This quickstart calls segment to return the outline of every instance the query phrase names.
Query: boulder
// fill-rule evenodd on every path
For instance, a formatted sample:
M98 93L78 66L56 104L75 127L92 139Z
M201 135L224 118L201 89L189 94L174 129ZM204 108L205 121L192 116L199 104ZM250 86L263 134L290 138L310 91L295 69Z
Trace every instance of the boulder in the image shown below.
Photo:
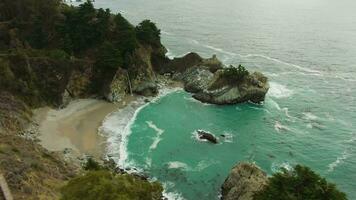
M253 200L253 195L257 192L261 190L267 183L268 179L266 173L259 168L259 167L252 163L248 163L242 162L233 167L229 175L223 184L221 190L221 200Z
M207 140L212 143L215 144L219 143L218 142L217 138L212 134L208 132L201 130L199 130L197 131L199 139L203 139Z
M156 83L151 81L146 81L142 82L133 89L133 92L140 95L147 96L156 96L154 95L158 94L158 87Z

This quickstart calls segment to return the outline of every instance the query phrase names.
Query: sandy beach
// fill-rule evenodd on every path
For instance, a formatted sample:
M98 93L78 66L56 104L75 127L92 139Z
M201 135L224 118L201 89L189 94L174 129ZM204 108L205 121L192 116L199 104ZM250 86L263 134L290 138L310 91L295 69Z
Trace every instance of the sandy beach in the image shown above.
M100 158L105 152L105 143L106 139L98 134L98 129L106 115L123 107L136 98L132 96L128 96L123 101L116 103L110 103L103 100L89 99L81 99L73 101L67 106L65 108L57 110L49 107L45 107L34 110L35 119L39 124L39 131L40 133L38 138L42 146L51 151L62 151L68 148L72 149L76 154L81 155L85 154Z

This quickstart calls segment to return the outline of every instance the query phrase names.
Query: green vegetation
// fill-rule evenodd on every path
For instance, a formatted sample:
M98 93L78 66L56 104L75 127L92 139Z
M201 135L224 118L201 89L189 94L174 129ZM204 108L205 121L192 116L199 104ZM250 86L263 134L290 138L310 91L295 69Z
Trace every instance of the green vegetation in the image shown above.
M17 96L25 97L25 102L37 106L44 102L56 105L55 99L59 95L53 95L54 91L62 95L68 76L74 69L88 72L89 84L85 90L88 95L97 95L102 96L118 69L123 68L129 71L130 77L135 78L138 65L135 61L135 51L142 46L150 45L154 47L161 47L160 40L160 31L151 21L145 20L136 27L131 24L120 14L112 14L109 9L95 9L90 1L85 2L77 7L67 5L60 0L2 0L0 4L0 70L5 73L0 73L0 81L3 82L0 89L13 93ZM55 90L49 87L54 81L60 81ZM42 77L48 77L52 78L49 85ZM31 69L34 67L43 67L42 71ZM20 60L12 59L19 56ZM86 71L83 66L91 69Z
M136 28L136 35L137 37L141 42L155 46L159 45L160 43L160 30L158 29L157 28L155 24L149 20L143 20Z
M83 199L90 200L144 200L161 199L161 195L163 190L162 186L156 182L151 183L147 181L141 179L127 174L113 174L106 170L99 170L97 171L88 171L85 175L77 177L69 181L67 185L62 188L62 200L79 200Z
M61 189L62 195L62 200L77 200L81 199L96 200L132 200L130 199L145 200L160 199L162 194L163 188L158 182L152 182L152 183L137 176L126 174L118 174L111 171L108 166L102 166L92 158L89 157L83 167L87 171L84 175L76 177L68 182L68 184Z
M239 83L243 81L245 77L249 75L248 69L247 71L242 65L237 66L239 67L237 68L230 65L229 67L223 69L223 77L227 79L229 83L233 84L235 83Z
M83 167L84 170L91 170L95 171L96 170L100 170L104 168L98 163L98 162L93 159L94 158L89 157L86 161L85 165Z
M307 167L296 165L293 171L288 171L285 169L269 178L269 184L261 191L255 195L254 200L345 200L347 199L345 194L337 189L335 185L326 181L326 179L321 177L317 174Z

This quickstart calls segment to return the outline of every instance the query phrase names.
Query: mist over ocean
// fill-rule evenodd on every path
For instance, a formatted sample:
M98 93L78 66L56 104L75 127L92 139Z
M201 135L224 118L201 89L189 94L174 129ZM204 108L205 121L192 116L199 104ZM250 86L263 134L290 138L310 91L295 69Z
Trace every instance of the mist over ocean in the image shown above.
M347 193L349 199L356 199L356 11L356 1L350 0L331 1L325 0L227 0L219 1L203 0L96 0L95 7L109 8L115 12L119 11L133 23L137 24L144 19L151 19L160 27L163 44L169 49L168 56L179 56L191 51L196 52L206 57L216 54L226 65L234 65L243 64L250 71L262 71L269 79L271 88L263 105L243 104L228 106L219 106L203 104L191 98L189 94L180 90L172 92L143 107L137 112L131 107L109 117L104 124L111 127L113 140L123 134L127 136L125 144L116 144L124 147L126 157L121 163L126 167L142 169L165 184L168 193L177 197L188 199L218 199L219 189L232 166L240 161L253 161L270 175L281 167L291 167L298 163L309 166ZM207 130L219 136L220 144L213 145L196 139L195 133L197 129ZM112 154L121 153L113 150Z

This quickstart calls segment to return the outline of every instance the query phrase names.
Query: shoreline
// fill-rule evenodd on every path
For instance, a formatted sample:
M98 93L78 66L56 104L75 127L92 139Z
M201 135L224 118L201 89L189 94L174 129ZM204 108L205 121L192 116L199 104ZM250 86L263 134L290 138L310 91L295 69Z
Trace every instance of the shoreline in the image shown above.
M100 160L112 154L113 147L118 147L121 149L123 144L120 141L112 140L112 136L103 128L106 121L112 114L119 112L123 114L121 119L125 118L129 120L123 122L127 130L139 111L143 107L167 94L167 92L175 88L182 88L182 83L163 77L158 77L159 92L157 96L151 97L147 97L135 95L126 95L120 102L109 102L104 100L92 99L77 99L72 101L65 107L61 109L56 109L48 107L44 107L33 110L34 116L33 118L38 127L38 133L36 137L39 141L38 143L46 149L50 151L63 152L64 154L71 153L70 157L79 158L85 155L91 156L98 160ZM136 114L130 116L130 113L124 112L129 109ZM120 161L114 159L118 165Z
M124 107L132 101L136 100L136 96L131 96L129 95L119 102L113 103L102 100L92 99L78 99L70 102L65 108L56 110L48 107L44 107L34 110L34 118L38 126L38 135L39 143L45 148L50 151L54 151L65 152L69 150L74 156L90 155L97 159L101 159L106 153L106 138L98 133L98 129L101 125L104 119L108 114Z

